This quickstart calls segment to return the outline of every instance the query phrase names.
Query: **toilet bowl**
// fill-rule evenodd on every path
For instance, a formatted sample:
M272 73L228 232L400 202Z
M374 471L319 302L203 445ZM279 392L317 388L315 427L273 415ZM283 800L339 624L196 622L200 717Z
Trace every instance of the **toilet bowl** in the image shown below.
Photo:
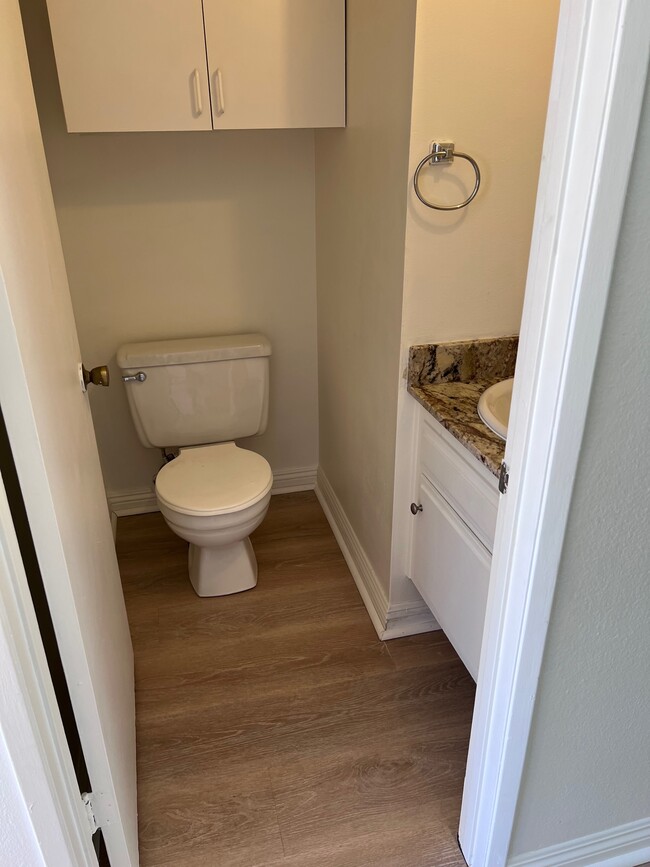
M196 593L201 597L226 595L250 589L257 584L257 564L249 536L264 519L269 504L273 479L270 466L264 458L231 442L181 449L179 456L164 466L156 477L155 489L161 512L167 524L177 535L190 543L188 561L190 581Z

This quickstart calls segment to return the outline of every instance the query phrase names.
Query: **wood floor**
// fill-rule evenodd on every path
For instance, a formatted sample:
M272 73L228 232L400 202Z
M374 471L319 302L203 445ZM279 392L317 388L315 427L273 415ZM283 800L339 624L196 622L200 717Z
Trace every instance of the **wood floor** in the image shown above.
M136 659L140 844L142 867L412 867L463 867L456 836L475 684L441 632L381 643L378 639L315 496L311 492L273 497L268 517L252 538L259 565L259 585L252 591L227 597L200 600L191 589L186 572L186 545L168 530L159 514L119 519L118 550Z

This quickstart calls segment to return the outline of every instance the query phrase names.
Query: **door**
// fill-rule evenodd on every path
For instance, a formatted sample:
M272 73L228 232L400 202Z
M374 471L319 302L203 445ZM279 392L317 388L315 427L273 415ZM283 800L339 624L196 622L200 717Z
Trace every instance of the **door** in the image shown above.
M201 0L48 0L48 10L68 132L179 130L212 129Z
M317 127L345 126L345 0L204 0L205 29L208 57L214 129Z
M134 867L138 864L137 841L133 656L87 395L81 388L78 369L80 357L67 280L32 89L17 0L0 0L0 271L0 399L91 782L96 815L101 825L113 867Z
M421 475L418 501L423 508L414 525L410 577L431 610L473 678L477 679L489 581L491 558L488 551L441 495L425 477Z

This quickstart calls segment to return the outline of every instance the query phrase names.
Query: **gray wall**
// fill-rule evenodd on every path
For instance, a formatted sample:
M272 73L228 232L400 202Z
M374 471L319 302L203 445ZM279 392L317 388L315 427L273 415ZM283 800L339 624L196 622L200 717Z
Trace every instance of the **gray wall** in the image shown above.
M570 514L511 850L511 855L523 854L650 816L650 453L648 445L650 415L650 95L647 91L613 277L608 307Z
M316 131L316 207L320 466L332 485L384 588L388 591L403 277L410 119L415 29L415 0L347 0L347 69L348 129Z

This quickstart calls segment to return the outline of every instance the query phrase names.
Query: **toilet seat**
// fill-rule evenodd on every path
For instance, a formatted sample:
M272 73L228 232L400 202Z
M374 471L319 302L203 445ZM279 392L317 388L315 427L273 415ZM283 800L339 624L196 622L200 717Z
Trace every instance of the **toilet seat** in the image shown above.
M261 456L230 442L182 449L180 455L161 469L156 478L156 493L161 503L178 513L197 516L212 516L240 511L249 507L265 497L270 491L273 481L272 471L267 461Z

